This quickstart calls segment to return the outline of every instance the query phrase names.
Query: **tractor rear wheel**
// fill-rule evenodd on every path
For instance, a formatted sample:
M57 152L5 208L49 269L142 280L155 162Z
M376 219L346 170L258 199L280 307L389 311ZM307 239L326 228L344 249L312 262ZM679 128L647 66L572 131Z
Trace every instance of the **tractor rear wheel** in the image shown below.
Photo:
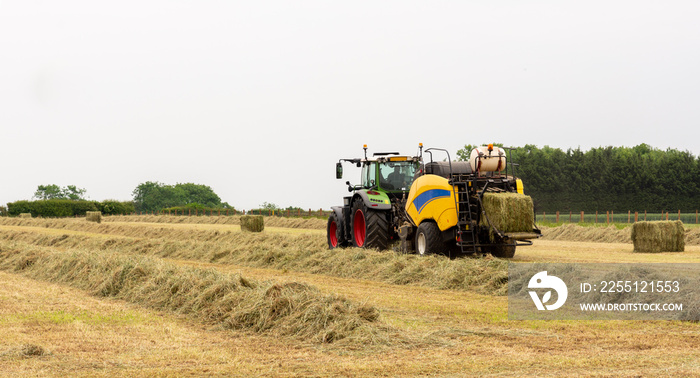
M442 241L441 232L436 223L428 221L424 221L417 228L415 239L415 249L417 254L421 255L425 255L437 253L443 253L447 251L446 244Z
M332 212L328 219L327 228L327 240L329 248L332 249L340 247L342 248L347 246L347 241L343 232L340 227L339 221L336 213Z
M361 198L357 198L354 202L352 208L352 239L354 247L365 248L375 248L380 250L387 249L389 242L389 223L386 216L388 212L368 209Z

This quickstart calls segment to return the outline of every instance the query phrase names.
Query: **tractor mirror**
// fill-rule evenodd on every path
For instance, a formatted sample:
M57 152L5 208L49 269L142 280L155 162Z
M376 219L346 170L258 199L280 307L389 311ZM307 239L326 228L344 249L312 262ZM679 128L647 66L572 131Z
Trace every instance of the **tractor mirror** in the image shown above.
M343 175L343 170L342 165L339 161L336 165L336 178L338 179L342 179Z

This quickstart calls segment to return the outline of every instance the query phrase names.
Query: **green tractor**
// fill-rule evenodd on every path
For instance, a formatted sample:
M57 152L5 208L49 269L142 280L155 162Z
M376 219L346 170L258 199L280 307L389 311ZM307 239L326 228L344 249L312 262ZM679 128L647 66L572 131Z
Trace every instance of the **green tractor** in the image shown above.
M365 248L386 249L393 240L397 238L395 223L401 217L396 213L399 208L397 204L406 198L416 174L421 166L421 156L401 156L396 152L374 153L372 158L367 158L367 145L364 145L365 158L359 159L341 159L336 166L336 178L341 179L343 175L342 161L353 163L362 168L361 175L361 184L353 185L347 182L348 190L354 194L344 197L344 206L331 207L333 211L329 217L327 229L328 243L330 248L351 246Z
M513 174L515 164L506 165L506 151L492 145L474 148L468 162L451 162L446 149L425 149L430 156L429 163L423 161L423 146L419 143L419 155L407 156L394 152L375 153L370 159L367 155L367 146L364 144L364 158L340 159L336 166L336 178L341 179L343 175L343 162L352 163L362 169L360 185L347 184L351 195L343 198L343 206L334 206L327 222L327 241L330 248L351 247L386 249L395 241L400 241L400 251L422 254L441 253L451 257L464 254L489 253L499 257L513 257L517 245L531 245L531 240L542 235L535 226L531 198L524 195L522 181ZM485 205L494 202L510 201L521 206L519 214L509 211L505 216L489 217ZM432 161L435 150L447 153L447 161ZM517 220L517 227L510 225L508 219ZM514 208L509 203L505 208Z

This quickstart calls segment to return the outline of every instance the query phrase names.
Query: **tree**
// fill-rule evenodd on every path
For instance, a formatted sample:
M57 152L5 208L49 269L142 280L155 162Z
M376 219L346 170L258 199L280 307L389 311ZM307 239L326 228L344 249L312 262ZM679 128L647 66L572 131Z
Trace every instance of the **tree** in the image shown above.
M260 209L263 210L269 211L271 210L277 212L281 210L281 208L277 205L273 203L264 202L261 206L260 204Z
M184 193L186 204L195 203L203 205L207 207L218 207L221 203L221 199L209 186L190 183L183 183L185 184L177 183L174 188L184 191Z
M54 184L50 185L39 185L34 195L35 199L43 200L52 199L63 199L63 194L61 188L57 185Z
M221 199L209 186L191 183L168 185L157 182L148 181L137 186L132 193L134 200L134 204L136 211L154 212L166 208L182 206L189 206L207 208L231 208L228 204L222 204Z
M157 211L163 208L185 205L185 198L184 191L176 189L172 186L154 182L148 181L137 186L132 193L136 211L141 211L150 212Z
M40 200L58 199L81 200L85 200L86 189L78 188L74 185L69 185L62 188L54 184L50 185L39 185L36 192L34 194L34 198Z
M67 187L63 188L63 190L64 198L72 200L85 200L84 195L86 191L85 189L79 188L78 188L74 185L68 185Z

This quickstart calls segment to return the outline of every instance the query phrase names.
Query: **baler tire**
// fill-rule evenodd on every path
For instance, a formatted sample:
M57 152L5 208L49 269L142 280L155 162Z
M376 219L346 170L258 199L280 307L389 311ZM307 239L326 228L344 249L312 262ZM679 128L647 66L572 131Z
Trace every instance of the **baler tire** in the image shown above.
M446 252L446 244L442 241L441 232L436 223L428 221L423 221L418 227L416 231L415 241L414 244L416 253L423 256L426 255Z

